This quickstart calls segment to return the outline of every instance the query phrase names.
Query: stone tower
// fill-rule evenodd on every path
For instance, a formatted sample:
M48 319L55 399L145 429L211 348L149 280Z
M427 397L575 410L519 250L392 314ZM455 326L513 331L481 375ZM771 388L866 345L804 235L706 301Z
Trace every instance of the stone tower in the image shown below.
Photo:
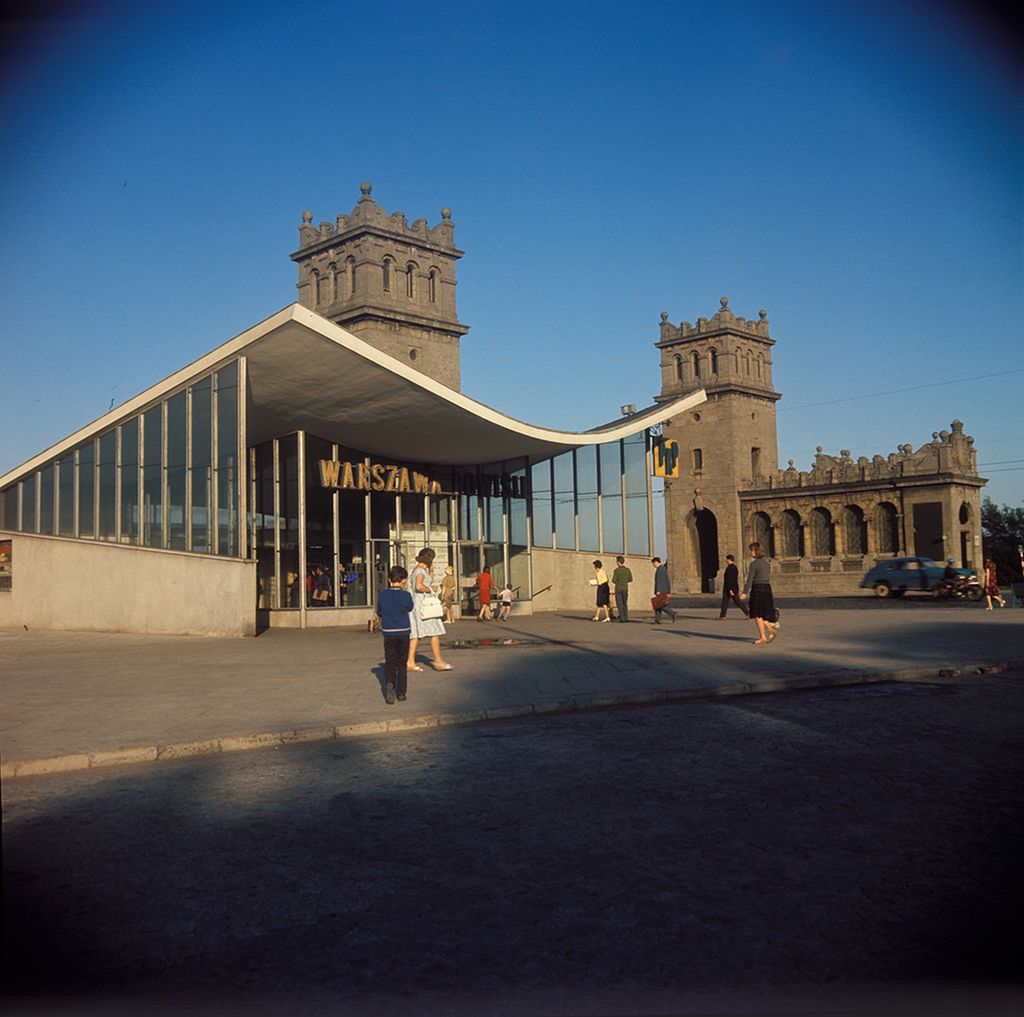
M298 302L340 325L377 348L456 390L460 388L460 339L470 329L459 322L455 306L456 262L464 254L454 246L454 226L449 208L441 209L441 221L431 229L423 217L408 225L403 212L389 214L371 197L372 185L363 182L359 200L350 215L339 214L334 223L326 221L314 227L310 210L303 213L299 250L290 256L298 264Z
M709 397L706 403L665 424L663 437L678 440L680 452L680 477L665 482L666 523L669 566L674 591L709 592L713 581L725 567L724 556L731 552L742 563L746 541L737 491L751 486L754 478L777 471L776 401L781 397L772 386L772 346L766 312L762 309L756 322L733 315L724 296L720 308L710 319L701 317L694 326L686 321L677 326L669 323L667 311L661 314L660 339L662 382L660 401L703 388Z

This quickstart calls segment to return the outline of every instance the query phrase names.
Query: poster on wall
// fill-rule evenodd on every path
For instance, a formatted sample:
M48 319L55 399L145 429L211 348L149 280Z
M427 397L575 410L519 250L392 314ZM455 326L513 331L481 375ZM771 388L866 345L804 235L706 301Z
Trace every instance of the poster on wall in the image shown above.
M12 587L12 547L13 541L9 539L0 541L0 591L5 590L10 590Z

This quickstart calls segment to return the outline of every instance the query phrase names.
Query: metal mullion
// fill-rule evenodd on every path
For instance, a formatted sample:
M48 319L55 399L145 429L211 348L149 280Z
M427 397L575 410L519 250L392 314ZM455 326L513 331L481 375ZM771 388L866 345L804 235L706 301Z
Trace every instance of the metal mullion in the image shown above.
M169 518L170 514L169 497L168 431L169 405L166 399L160 404L161 434L161 547L165 549L169 547Z
M209 544L213 555L219 554L219 486L217 452L218 446L218 428L219 396L216 371L210 375L211 387L211 424L210 431L211 447L210 470L210 514L212 518L208 519L209 535Z
M185 541L185 549L190 552L193 550L192 531L192 410L193 399L191 386L185 391L185 481L182 510Z
M571 454L572 472L572 491L574 515L574 549L579 552L581 540L580 542L579 510L577 456L577 450L573 449Z
M300 628L304 629L306 625L306 591L305 587L307 572L306 509L305 473L305 431L300 429L296 432L297 446L298 504L299 570Z
M271 600L271 608L281 609L281 583L280 510L280 476L279 439L275 438L272 442L273 494L274 546L274 594Z
M72 511L72 536L77 539L79 536L79 493L80 453L80 449L75 449L72 455L73 480L72 481L72 498L73 502Z
M341 607L340 587L341 583L340 536L340 491L336 487L332 493L332 535L333 545L332 564L333 570L332 583L335 593L335 607ZM332 443L332 458L336 463L339 459L340 453L337 443ZM366 556L364 551L364 561Z
M652 452L651 445L645 434L645 475L648 529L648 546L647 551L648 557L654 553L654 534L653 503Z
M237 556L241 559L246 559L248 555L249 534L246 522L248 511L248 495L247 420L247 358L241 355L237 360L236 425L237 501L238 520L237 525L238 539Z
M624 553L629 553L629 506L627 498L628 494L625 472L625 441L621 438L618 442L619 458L619 473L622 525L622 537Z

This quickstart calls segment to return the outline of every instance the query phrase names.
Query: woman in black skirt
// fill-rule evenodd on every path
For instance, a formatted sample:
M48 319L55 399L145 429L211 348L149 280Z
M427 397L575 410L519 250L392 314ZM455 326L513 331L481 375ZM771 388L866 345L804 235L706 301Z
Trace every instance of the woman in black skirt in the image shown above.
M596 599L595 614L591 621L610 622L610 587L608 577L600 560L596 560L592 563L595 570L595 579L591 581L596 587ZM600 617L602 610L605 617Z
M769 564L759 543L753 543L749 545L751 560L743 592L740 596L741 600L746 599L749 593L749 615L756 622L759 638L755 641L755 645L762 645L773 641L777 636L776 613L770 581L770 571Z

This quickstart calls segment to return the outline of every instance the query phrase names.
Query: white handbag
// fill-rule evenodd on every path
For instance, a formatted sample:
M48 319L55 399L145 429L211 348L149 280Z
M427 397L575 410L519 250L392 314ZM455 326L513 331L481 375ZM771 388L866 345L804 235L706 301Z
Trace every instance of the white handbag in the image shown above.
M444 615L444 608L438 596L432 593L421 595L419 606L419 616L421 620L441 619Z

